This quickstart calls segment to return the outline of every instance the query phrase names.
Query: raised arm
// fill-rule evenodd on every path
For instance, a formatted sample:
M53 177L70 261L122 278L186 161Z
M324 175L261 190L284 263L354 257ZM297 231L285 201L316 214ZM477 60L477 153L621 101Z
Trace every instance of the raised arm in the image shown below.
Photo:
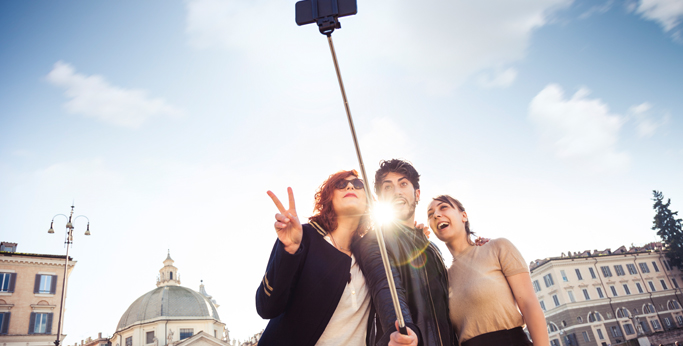
M386 275L378 245L375 231L370 231L366 236L362 238L354 253L358 259L362 271L371 293L372 301L381 324L383 334L376 345L388 345L392 332L396 331L395 323L397 319ZM404 320L408 328L411 329L420 339L420 332L416 325L414 325L407 302L400 275L396 268L395 253L396 243L389 237L385 238L391 264L392 272Z
M280 212L275 215L276 220L274 225L278 238L275 243L269 259L267 269L256 293L256 304L257 312L263 319L271 319L283 313L288 302L290 293L297 273L300 269L300 265L304 257L303 227L299 222L295 207L295 203L292 189L288 187L289 203L289 209L285 209L277 197L271 191L267 192Z

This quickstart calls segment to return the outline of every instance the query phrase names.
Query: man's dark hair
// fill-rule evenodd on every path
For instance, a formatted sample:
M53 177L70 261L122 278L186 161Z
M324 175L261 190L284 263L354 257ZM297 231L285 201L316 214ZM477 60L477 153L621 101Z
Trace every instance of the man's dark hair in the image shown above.
M393 159L389 160L384 160L380 161L380 168L376 171L374 184L375 192L380 197L380 191L383 181L387 174L392 172L400 174L406 177L412 184L415 189L419 189L419 178L420 176L411 163L398 159Z

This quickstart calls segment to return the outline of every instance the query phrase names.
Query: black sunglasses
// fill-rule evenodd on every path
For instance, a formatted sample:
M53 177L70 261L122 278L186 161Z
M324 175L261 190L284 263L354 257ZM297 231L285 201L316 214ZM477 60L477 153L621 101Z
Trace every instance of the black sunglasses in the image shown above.
M336 189L343 189L347 187L349 183L353 183L352 184L355 189L359 189L359 190L364 188L364 184L362 180L361 180L357 178L356 179L350 180L341 180L336 183L335 186Z

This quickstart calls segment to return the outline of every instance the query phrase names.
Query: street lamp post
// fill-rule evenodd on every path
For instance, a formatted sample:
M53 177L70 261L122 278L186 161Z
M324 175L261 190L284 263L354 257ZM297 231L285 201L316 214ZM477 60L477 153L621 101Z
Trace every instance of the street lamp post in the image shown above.
M78 218L82 217L88 220L87 227L85 233L86 237L90 235L89 224L89 219L83 215L79 215L73 218L74 208L72 204L69 216L62 214L58 214L53 217L51 223L48 233L53 235L54 231L53 227L54 219L58 216L63 216L68 219L66 226L66 236L65 240L66 250L65 264L63 282L59 311L58 327L56 340L54 342L55 346L60 346L61 325L67 280L67 273L69 258L69 248L72 243L73 245L73 232L74 228L73 223Z

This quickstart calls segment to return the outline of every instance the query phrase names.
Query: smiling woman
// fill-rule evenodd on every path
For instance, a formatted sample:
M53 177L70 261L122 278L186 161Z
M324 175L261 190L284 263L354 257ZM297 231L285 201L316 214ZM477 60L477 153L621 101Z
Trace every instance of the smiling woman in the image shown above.
M468 216L461 202L447 195L443 195L433 199L428 208L429 224L437 237L445 242L453 257L453 262L448 271L450 294L449 298L450 312L450 320L456 330L460 343L464 346L497 345L517 346L532 345L522 329L526 323L535 346L547 346L549 342L544 316L532 287L529 272L524 259L511 242L504 238L494 239L486 246L477 247L471 239L471 232Z
M266 272L256 293L256 308L261 317L270 320L259 341L260 345L365 345L366 327L370 312L370 298L363 275L350 249L353 243L367 231L367 202L363 183L355 170L334 173L322 184L315 195L314 213L309 224L300 224L296 211L292 188L288 188L289 208L285 208L273 192L267 191L278 209L274 226L278 237L273 248Z

